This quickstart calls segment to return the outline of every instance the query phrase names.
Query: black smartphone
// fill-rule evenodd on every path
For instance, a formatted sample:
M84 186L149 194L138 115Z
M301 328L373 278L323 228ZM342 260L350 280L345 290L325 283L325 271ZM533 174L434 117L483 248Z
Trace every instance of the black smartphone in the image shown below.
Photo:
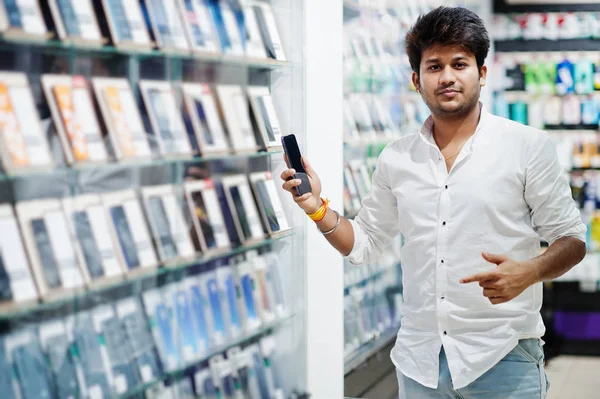
M296 172L293 178L300 179L303 183L296 187L297 195L301 195L312 192L309 180L303 165L301 153L296 139L294 133L281 138L283 148L287 157L289 167L295 170Z

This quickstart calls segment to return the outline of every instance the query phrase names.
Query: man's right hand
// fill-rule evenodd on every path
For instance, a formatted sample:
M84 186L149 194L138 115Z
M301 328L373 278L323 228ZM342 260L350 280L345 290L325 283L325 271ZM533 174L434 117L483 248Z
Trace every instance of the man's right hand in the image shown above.
M296 187L301 184L301 180L292 178L296 172L294 169L287 169L281 174L281 178L284 180L283 189L289 192L292 196L294 200L305 213L310 214L314 213L322 206L322 201L320 198L322 188L320 180L318 176L309 163L303 155L302 160L304 168L308 176L312 191L301 196L297 195ZM289 165L286 156L284 155L287 164Z

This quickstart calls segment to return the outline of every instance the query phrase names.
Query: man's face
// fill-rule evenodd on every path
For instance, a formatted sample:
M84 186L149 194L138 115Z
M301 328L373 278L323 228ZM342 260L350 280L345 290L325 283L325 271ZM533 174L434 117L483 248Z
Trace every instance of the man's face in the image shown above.
M485 83L487 69L484 65L479 72L474 54L470 53L459 46L445 46L437 44L423 51L420 67L420 77L413 72L413 83L421 94L424 101L434 116L447 119L453 119L460 118L468 114L478 104L481 88Z

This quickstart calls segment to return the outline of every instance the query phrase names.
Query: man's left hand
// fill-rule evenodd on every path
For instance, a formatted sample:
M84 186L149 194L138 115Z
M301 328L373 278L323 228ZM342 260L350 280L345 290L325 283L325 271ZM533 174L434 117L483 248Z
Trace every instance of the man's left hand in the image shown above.
M497 255L486 253L482 253L483 258L487 261L497 265L495 269L488 272L478 273L460 280L460 284L478 282L483 289L483 295L488 298L491 303L495 305L507 302L515 298L519 295L526 289L537 281L535 270L528 262L517 262L504 255Z

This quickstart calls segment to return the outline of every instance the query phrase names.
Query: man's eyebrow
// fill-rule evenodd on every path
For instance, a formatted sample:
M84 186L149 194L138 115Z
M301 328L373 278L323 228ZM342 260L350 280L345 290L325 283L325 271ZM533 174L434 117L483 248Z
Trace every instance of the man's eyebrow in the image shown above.
M468 57L464 55L460 55L453 57L452 61L468 60ZM433 63L439 63L441 59L437 58L431 58L425 61L426 64Z

